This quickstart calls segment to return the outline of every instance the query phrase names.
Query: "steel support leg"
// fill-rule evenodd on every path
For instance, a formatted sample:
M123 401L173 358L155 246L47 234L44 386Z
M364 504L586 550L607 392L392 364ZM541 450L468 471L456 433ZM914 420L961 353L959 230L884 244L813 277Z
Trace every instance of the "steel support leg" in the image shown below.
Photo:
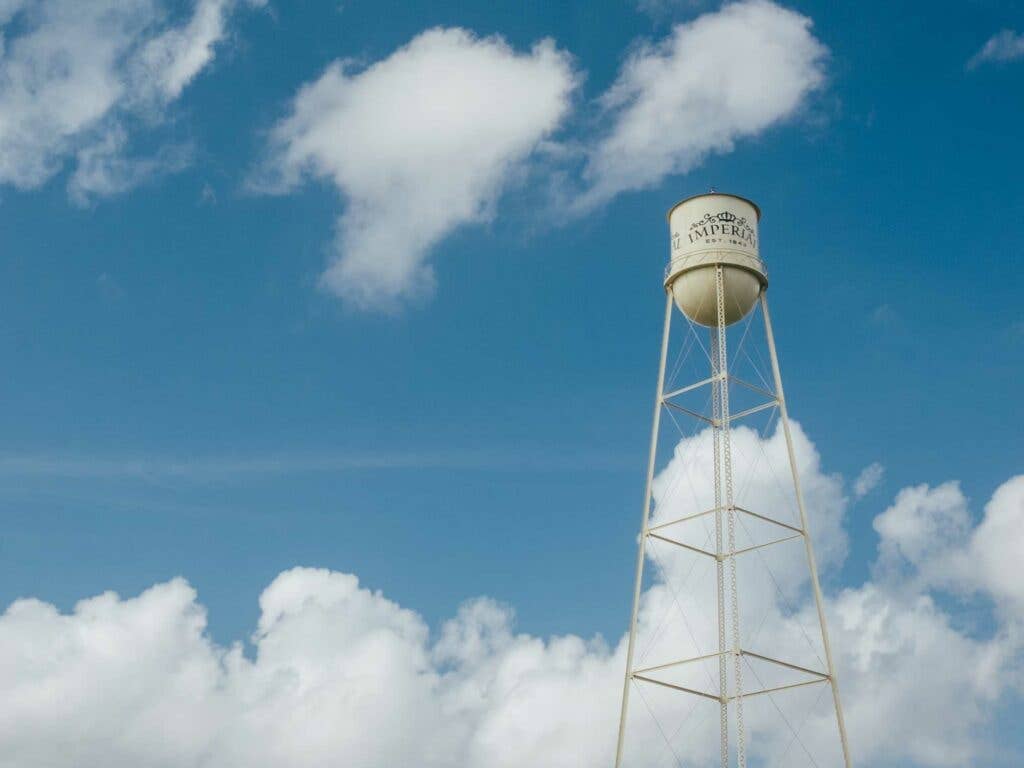
M623 691L616 751L615 768L620 768L622 759L625 732L633 667L639 605L641 595L645 555L645 548L648 531L653 482L656 463L661 412L663 403L665 371L673 307L672 293L667 291L662 341L647 472L636 568L635 585L632 605Z
M845 724L840 698L839 687L831 650L823 601L818 574L795 455L780 371L766 297L763 291L760 299L776 392L788 453L805 546L826 660L828 674L832 691L845 768L852 768Z

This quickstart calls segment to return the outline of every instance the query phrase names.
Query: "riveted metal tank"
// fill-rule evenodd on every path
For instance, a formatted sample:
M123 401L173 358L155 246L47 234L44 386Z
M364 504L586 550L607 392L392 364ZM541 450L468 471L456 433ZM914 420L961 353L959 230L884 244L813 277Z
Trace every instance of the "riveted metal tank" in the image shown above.
M726 325L737 322L748 314L767 285L767 275L759 254L758 229L760 210L752 201L733 195L714 192L688 198L675 205L668 213L671 241L671 257L666 272L665 288L671 290L677 307L689 318L700 325L712 327L718 325L718 311L716 281L716 266L723 266L724 320Z

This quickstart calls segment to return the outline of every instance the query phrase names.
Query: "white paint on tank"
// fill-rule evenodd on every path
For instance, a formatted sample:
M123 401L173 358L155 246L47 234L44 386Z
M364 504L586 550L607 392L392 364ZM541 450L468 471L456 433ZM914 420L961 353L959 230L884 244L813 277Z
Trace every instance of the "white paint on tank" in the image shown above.
M751 310L767 284L767 276L759 254L758 227L760 212L756 205L745 198L719 193L709 193L684 200L671 209L668 215L671 238L671 260L667 271L666 286L671 289L677 306L691 320L705 326L717 325L716 266L723 266L724 316L726 324L737 322Z

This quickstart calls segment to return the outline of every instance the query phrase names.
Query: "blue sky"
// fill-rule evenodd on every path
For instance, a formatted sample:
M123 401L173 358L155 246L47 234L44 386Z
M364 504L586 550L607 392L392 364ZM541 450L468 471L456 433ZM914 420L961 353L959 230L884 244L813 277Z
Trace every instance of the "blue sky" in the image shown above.
M996 488L1020 471L1024 412L1017 404L1024 367L1024 324L1019 295L1024 59L992 54L968 63L999 30L1024 30L1024 11L1015 3L882 4L786 3L812 21L824 79L770 125L737 134L731 148L698 153L686 169L616 192L581 213L556 201L587 188L586 153L614 120L598 101L619 76L626 57L719 6L712 3L294 3L272 0L267 5L230 4L213 57L183 87L142 108L121 105L48 148L51 168L38 179L0 178L2 401L0 412L0 600L35 597L68 612L78 600L110 589L127 596L184 575L209 613L209 635L220 645L249 637L260 615L257 596L279 573L300 564L353 574L436 627L470 597L483 594L515 608L517 630L534 635L621 636L627 616L663 300L660 277L669 244L663 214L677 199L715 187L754 198L764 210L761 238L790 409L820 452L824 474L845 477L850 557L825 577L832 591L868 580L879 536L872 524L903 487L958 480L976 521ZM552 39L575 83L544 141L557 146L520 160L484 216L456 224L423 250L436 282L432 293L369 307L323 284L324 264L340 258L335 237L353 195L328 175L307 172L270 194L259 179L296 170L274 154L297 92L341 59L353 78L432 27L461 28L482 39L497 34L524 57L541 38ZM111 119L124 131L120 157L157 160L115 188L96 187L75 199L76 153ZM856 500L849 484L873 461L885 466L880 486ZM23 13L3 28L9 45L32 24ZM952 611L968 623L991 612L984 602ZM192 4L172 7L163 25L189 19Z

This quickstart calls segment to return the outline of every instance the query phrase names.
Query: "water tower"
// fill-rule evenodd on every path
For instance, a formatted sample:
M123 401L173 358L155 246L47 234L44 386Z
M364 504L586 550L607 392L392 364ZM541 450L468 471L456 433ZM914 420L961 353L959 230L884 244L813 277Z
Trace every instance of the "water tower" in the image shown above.
M672 254L665 275L666 300L657 389L646 481L615 766L629 768L630 694L637 689L648 706L648 690L695 699L693 709L668 709L671 715L646 734L664 738L678 765L683 713L689 718L702 707L714 710L700 738L719 741L706 747L702 758L689 763L746 767L748 749L756 764L793 765L797 741L814 765L818 764L780 701L795 691L821 691L805 718L822 722L822 705L835 712L829 739L836 750L831 764L851 766L836 674L828 635L819 579L766 298L768 280L758 242L759 208L753 202L738 196L713 192L685 199L668 212ZM771 581L785 600L815 605L802 614L815 625L803 634L812 650L811 661L796 663L783 638L771 653L756 646L755 619L744 626L740 592L747 594L747 612L764 602L772 619L793 627L799 610L777 617L764 597ZM792 503L792 516L785 515L786 498L768 500L757 480L740 485L734 474L753 460L733 461L734 443L761 446L747 422L757 414L768 420L759 440L774 426L786 492ZM639 656L638 619L645 608L645 578L655 578L669 612L678 608L688 631L672 635L651 609L648 630L653 647L670 636L660 658ZM671 555L693 558L690 575L698 565L707 569L707 596L703 604L674 582L664 565ZM703 503L683 504L670 500L667 488L657 489L658 478L671 473L700 472L697 485L713 489ZM685 442L690 455L659 464L666 413L696 422ZM779 739L767 726L745 722L745 709L767 700L782 716ZM769 760L758 751L763 743L785 744L786 752ZM661 574L650 575L654 544L671 552L656 563ZM694 364L692 375L676 378L686 358ZM744 569L765 568L764 574L737 576L741 562ZM704 611L707 627L703 636L694 614ZM671 340L680 346L675 361L669 366ZM698 736L689 736L682 748L692 748ZM684 531L696 528L698 535L689 541ZM761 342L752 331L758 316ZM748 379L742 375L744 365L755 373ZM764 476L763 468L751 471L751 478ZM634 763L651 765L649 754ZM672 334L674 319L683 332ZM779 578L778 571L799 575ZM783 551L789 541L797 547Z

